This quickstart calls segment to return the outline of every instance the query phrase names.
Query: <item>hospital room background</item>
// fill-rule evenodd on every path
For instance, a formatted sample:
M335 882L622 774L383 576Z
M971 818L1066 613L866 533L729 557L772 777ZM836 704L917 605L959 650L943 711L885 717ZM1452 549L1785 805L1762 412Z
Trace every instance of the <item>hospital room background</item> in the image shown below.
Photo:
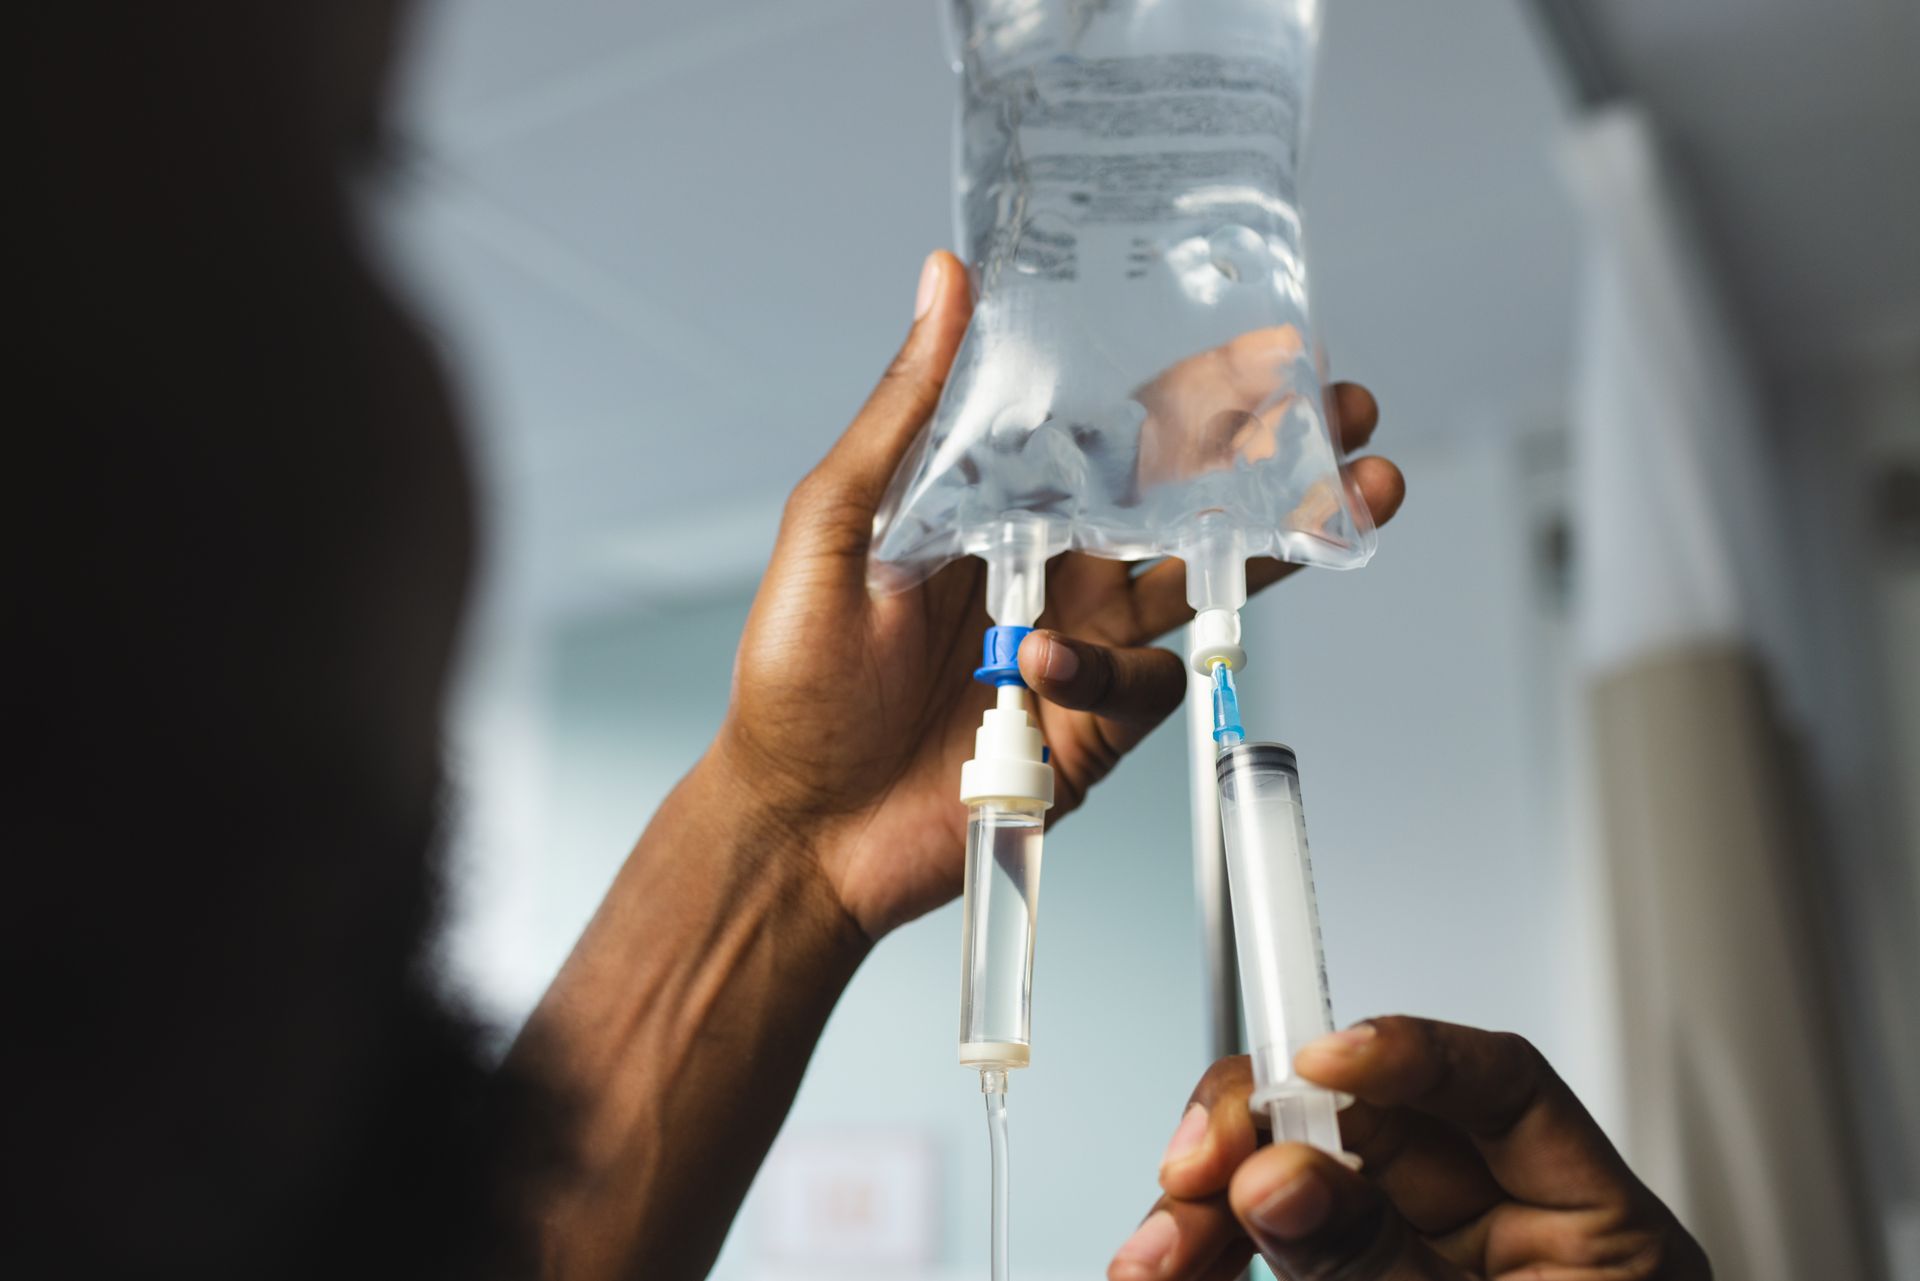
M1329 1L1305 199L1315 297L1332 372L1372 386L1410 498L1364 573L1303 572L1249 608L1268 676L1249 697L1306 762L1325 953L1337 1020L1404 1011L1525 1033L1542 1048L1731 1277L1812 1277L1794 1259L1857 1259L1863 1277L1920 1277L1920 240L1920 6L1903 0ZM651 810L702 749L725 705L732 651L788 489L837 435L904 331L922 255L949 243L952 94L935 0L437 1L416 21L393 162L367 193L376 227L468 390L490 538L453 733L455 899L442 953L446 976L506 1043L557 967ZM1155 1161L1212 1049L1205 931L1190 850L1184 726L1176 715L1051 839L1034 989L1036 1064L1017 1083L1015 1256L1027 1281L1094 1275L1152 1201ZM887 938L842 1000L716 1271L726 1281L983 1276L986 1153L976 1092L953 1060L959 904Z

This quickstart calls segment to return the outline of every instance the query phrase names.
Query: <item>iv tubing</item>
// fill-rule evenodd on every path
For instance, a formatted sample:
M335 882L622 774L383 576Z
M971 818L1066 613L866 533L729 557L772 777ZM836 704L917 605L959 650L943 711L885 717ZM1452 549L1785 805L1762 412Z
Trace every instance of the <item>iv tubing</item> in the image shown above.
M981 1087L985 1102L989 1132L992 1189L990 1219L991 1281L1008 1281L1010 1272L1009 1229L1010 1200L1006 1093L1007 1075L1003 1069L983 1069L980 1074Z

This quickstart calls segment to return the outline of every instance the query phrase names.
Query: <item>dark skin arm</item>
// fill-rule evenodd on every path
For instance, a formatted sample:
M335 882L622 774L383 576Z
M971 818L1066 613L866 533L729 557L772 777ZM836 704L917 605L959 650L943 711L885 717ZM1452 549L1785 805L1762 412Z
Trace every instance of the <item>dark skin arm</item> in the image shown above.
M1539 1052L1521 1037L1414 1018L1378 1018L1313 1042L1295 1058L1300 1075L1357 1099L1341 1116L1343 1143L1361 1161L1358 1172L1305 1144L1264 1146L1247 1106L1252 1076L1244 1055L1216 1062L1197 1086L1160 1168L1161 1198L1109 1267L1109 1281L1209 1281L1238 1276L1256 1250L1284 1277L1313 1281L1709 1281L1707 1257L1672 1213L1638 1180L1586 1110Z
M575 1278L703 1276L791 1101L809 1054L837 997L874 940L960 892L965 818L955 783L990 693L970 681L973 649L986 624L979 567L957 563L918 588L887 598L868 593L865 562L873 512L899 460L932 410L971 311L964 269L949 254L928 261L914 330L864 409L824 461L795 490L737 657L730 710L712 745L649 826L516 1049L513 1062L554 1082L572 1103L573 1169L547 1186L540 1201L548 1273ZM1069 554L1050 566L1048 611L1019 654L1054 758L1061 816L1182 699L1187 681L1181 659L1148 643L1186 619L1183 567L1171 562L1136 578L1126 565ZM1398 470L1382 459L1357 459L1354 477L1379 521L1392 516L1404 493ZM1351 449L1365 444L1378 416L1370 395L1348 386L1336 391ZM1277 581L1284 567L1252 566L1255 586Z

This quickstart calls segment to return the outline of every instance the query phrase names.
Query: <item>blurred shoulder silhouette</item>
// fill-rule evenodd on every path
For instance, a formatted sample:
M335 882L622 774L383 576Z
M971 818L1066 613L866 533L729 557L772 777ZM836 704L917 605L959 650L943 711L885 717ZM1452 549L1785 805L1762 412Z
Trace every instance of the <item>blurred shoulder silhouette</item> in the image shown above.
M6 847L17 878L1 899L18 1004L9 1038L9 1258L55 1257L67 1276L189 1262L200 1276L483 1275L519 1264L509 1170L532 1151L527 1091L486 1072L474 1030L436 995L427 943L437 908L441 706L473 549L472 512L452 400L431 348L371 266L352 213L352 181L382 150L381 105L404 16L398 3L256 4L234 2L173 5L75 3L27 7L23 103L11 117L21 174L9 274L20 302L7 481Z

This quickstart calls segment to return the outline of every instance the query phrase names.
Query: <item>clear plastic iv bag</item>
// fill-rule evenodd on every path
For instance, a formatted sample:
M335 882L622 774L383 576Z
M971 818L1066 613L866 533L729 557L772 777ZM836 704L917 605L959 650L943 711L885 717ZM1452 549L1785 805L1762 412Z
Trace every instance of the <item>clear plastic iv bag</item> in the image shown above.
M955 189L959 244L973 271L978 304L937 412L896 475L878 515L872 567L877 586L906 587L961 554L987 554L1009 514L1043 518L1047 555L1074 548L1125 560L1183 553L1201 521L1230 523L1240 553L1345 569L1365 563L1373 549L1373 528L1344 471L1311 318L1297 185L1321 0L951 0L953 52L961 86Z

